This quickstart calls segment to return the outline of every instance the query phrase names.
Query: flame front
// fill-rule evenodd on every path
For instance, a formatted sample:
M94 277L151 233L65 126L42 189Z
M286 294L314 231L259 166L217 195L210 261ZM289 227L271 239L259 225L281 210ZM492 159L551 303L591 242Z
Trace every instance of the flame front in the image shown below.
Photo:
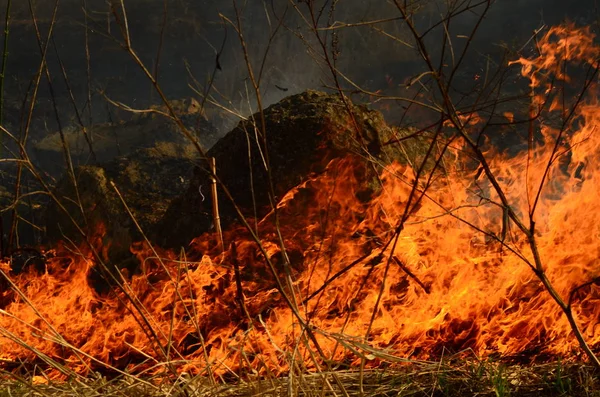
M529 237L510 216L480 163L465 155L470 149L463 139L454 138L444 154L443 166L431 174L426 170L416 182L416 170L409 165L392 164L380 176L382 187L375 197L364 203L353 194L361 189L357 159L351 156L330 162L325 173L314 177L287 194L278 206L279 233L271 213L257 224L263 250L245 229L229 230L224 240L232 244L225 253L218 253L214 236L204 235L194 241L188 258L180 258L169 252L156 252L141 244L132 247L144 269L110 294L101 297L90 285L89 276L95 265L91 253L82 248L78 254L58 247L44 274L11 275L7 263L1 269L10 278L0 296L0 358L38 362L44 356L82 373L99 368L160 371L168 365L193 373L285 373L292 365L311 370L333 361L350 365L367 356L373 366L385 358L377 351L408 358L428 358L469 348L477 354L577 357L580 351L567 320L534 271L537 254L546 276L562 301L570 302L581 332L595 352L599 350L600 336L597 280L600 276L600 201L598 193L600 166L599 110L595 95L598 52L589 29L564 26L551 29L539 43L540 56L516 61L531 84L531 123L523 123L528 149L514 156L488 150L484 156L515 217L533 233ZM585 71L586 97L572 91L572 80L564 73L567 62ZM483 118L473 115L459 120L475 135L483 122ZM519 111L504 112L504 120L518 120ZM446 123L445 141L454 136L452 123ZM273 266L274 272L266 265L265 254Z

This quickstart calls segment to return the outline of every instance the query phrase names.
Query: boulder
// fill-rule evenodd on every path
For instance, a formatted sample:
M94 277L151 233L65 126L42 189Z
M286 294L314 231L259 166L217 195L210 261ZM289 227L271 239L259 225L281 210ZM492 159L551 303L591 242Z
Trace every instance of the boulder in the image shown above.
M105 261L115 266L135 271L137 266L130 251L132 243L148 238L160 248L186 247L193 238L213 229L211 183L205 161L199 157L191 145L160 142L149 148L138 149L127 156L120 156L104 164L75 167L75 178L65 175L53 191L63 208L51 201L44 210L45 242L52 244L67 239L79 245L83 239L79 227L88 238L97 242ZM267 135L267 151L262 147L261 131L254 128L261 115L257 114L242 122L209 150L208 155L216 159L218 177L246 218L262 218L272 209L269 197L269 175L265 170L263 158L269 157L270 173L276 202L289 191L316 174L322 173L332 159L349 156L354 157L361 188L353 193L364 202L379 189L378 173L383 165L396 161L405 162L422 151L425 146L412 140L404 140L399 144L385 145L390 141L411 133L387 125L379 112L347 101L352 117L340 96L314 91L308 91L285 99L264 110ZM237 219L236 209L219 186L221 222L224 228L231 226ZM117 186L127 207L118 196L111 182ZM141 233L132 216L144 233Z
M386 124L381 113L361 105L354 105L348 98L345 102L338 96L315 91L306 92L288 97L264 110L267 147L263 145L262 130L260 126L261 115L257 114L240 122L236 128L221 139L208 152L208 156L216 158L217 174L220 181L230 192L235 203L246 217L261 218L272 209L269 197L269 174L264 167L267 156L270 167L270 173L276 202L288 191L304 181L312 174L322 172L330 160L343 156L353 156L362 162L364 189L354 193L367 199L378 187L377 173L380 166L395 161L404 162L418 150L422 150L424 145L415 145L414 140L403 141L399 144L385 145L389 140L409 134L406 130L392 128ZM210 195L210 178L206 164L196 168L191 183L185 194L173 200L158 228L154 240L164 247L175 247L186 246L190 241L213 227L212 202ZM234 206L219 187L220 215L223 228L231 225L237 218Z

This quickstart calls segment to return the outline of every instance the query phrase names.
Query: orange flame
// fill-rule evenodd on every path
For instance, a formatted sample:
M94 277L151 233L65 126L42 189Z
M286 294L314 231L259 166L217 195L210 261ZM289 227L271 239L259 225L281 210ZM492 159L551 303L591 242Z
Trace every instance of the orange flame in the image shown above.
M110 365L116 369L161 371L172 364L179 371L198 373L284 373L293 365L310 370L325 364L310 355L316 343L328 359L351 365L360 358L354 353L379 350L410 358L426 358L469 348L479 355L556 355L574 358L579 350L568 323L525 260L533 260L526 239L508 218L488 180L459 155L463 148L454 148L443 172L436 175L419 204L411 210L398 238L394 237L410 196L416 170L396 163L383 170L381 191L368 201L354 194L364 187L364 171L353 156L332 161L324 174L315 176L287 194L279 203L279 233L271 213L257 224L263 250L246 230L236 228L225 233L225 241L236 243L221 255L214 236L204 235L193 241L189 258L178 258L172 253L159 251L160 259L142 243L132 246L145 272L120 281L123 286L102 297L92 287L88 278L98 265L89 251L74 253L59 247L42 275L30 272L12 276L6 263L0 265L13 284L0 294L0 358L36 361L40 352L80 373ZM518 216L535 220L535 236L546 275L564 301L572 295L576 317L584 336L596 352L600 343L600 291L594 281L600 277L600 163L600 139L597 133L600 117L596 100L581 102L566 123L555 123L553 117L567 115L555 81L572 82L559 65L570 62L595 66L599 53L589 29L566 26L551 29L540 42L540 56L516 61L531 84L534 104L545 112L535 122L543 139L533 141L530 149L514 157L490 151L486 154L490 168ZM297 305L297 313L316 337L309 339L276 285L282 279L283 291ZM463 120L471 126L482 119L471 114ZM373 354L371 365L377 365L381 357ZM274 266L275 276L266 264L267 257ZM425 189L421 179L416 195Z

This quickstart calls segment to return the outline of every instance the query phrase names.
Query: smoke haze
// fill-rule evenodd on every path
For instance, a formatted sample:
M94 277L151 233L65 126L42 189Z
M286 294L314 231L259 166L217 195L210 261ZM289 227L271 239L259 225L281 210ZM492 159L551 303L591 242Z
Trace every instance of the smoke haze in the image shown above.
M251 114L253 102L245 63L236 31L228 21L236 22L234 3L217 0L130 0L124 2L133 48L150 71L156 73L167 98L199 97L189 86L202 92L214 74L214 98L245 115ZM75 119L67 87L73 92L79 111L92 123L127 118L127 114L106 103L105 96L135 108L144 108L160 100L147 78L123 48L123 36L109 2L102 0L60 0L58 4L56 25L46 53L55 97L59 105L61 124L68 125ZM320 89L333 83L326 66L320 59L320 50L303 18L291 5L306 13L306 4L297 1L237 1L241 24L253 67L257 72L265 59L260 79L263 96L267 106L288 95L310 88ZM392 37L401 38L406 31L400 20L337 31L339 56L336 67L350 80L371 91L390 89L423 70L418 54ZM554 25L567 19L582 24L595 23L597 13L594 0L571 2L556 0L496 0L473 43L474 50L465 69L468 74L482 68L483 54L498 56L503 51L501 44L518 49L527 43L534 30L544 25ZM9 41L6 89L6 121L13 126L19 125L19 111L28 89L38 70L41 57L32 17L33 11L44 44L56 1L36 1L13 1ZM325 12L320 25L325 26L328 18L339 23L355 23L393 18L398 14L392 2L345 0L338 2L334 16ZM37 137L57 127L51 104L51 92L46 81L41 82L33 136ZM444 9L444 1L422 1L417 23L424 27L439 19ZM467 13L456 19L452 27L454 35L469 35L477 15ZM236 119L212 112L213 123L224 133ZM0 20L4 21L7 0L0 0ZM89 52L89 76L86 56L86 35ZM441 32L434 32L430 40L439 40ZM88 90L91 90L92 106L88 106ZM118 7L117 18L123 18ZM270 40L269 53L264 56ZM63 65L68 82L63 77Z

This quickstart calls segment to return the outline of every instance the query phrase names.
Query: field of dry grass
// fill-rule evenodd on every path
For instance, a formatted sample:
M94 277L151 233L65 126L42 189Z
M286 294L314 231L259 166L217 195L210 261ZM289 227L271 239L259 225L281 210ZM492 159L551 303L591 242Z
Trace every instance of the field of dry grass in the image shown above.
M306 374L292 379L286 377L257 380L249 380L213 385L204 377L191 377L184 374L176 379L166 380L148 378L120 377L109 379L101 376L91 377L84 381L46 382L43 375L5 380L0 387L0 397L50 396L73 397L116 396L129 397L196 396L232 397L237 396L379 396L450 396L454 397L465 396L600 396L600 382L592 367L581 364L562 364L558 362L534 365L501 364L493 361L477 361L461 359L448 362L414 362L400 369L382 369L365 371L361 379L360 371L342 370L331 373ZM339 380L339 384L333 381L334 376Z

